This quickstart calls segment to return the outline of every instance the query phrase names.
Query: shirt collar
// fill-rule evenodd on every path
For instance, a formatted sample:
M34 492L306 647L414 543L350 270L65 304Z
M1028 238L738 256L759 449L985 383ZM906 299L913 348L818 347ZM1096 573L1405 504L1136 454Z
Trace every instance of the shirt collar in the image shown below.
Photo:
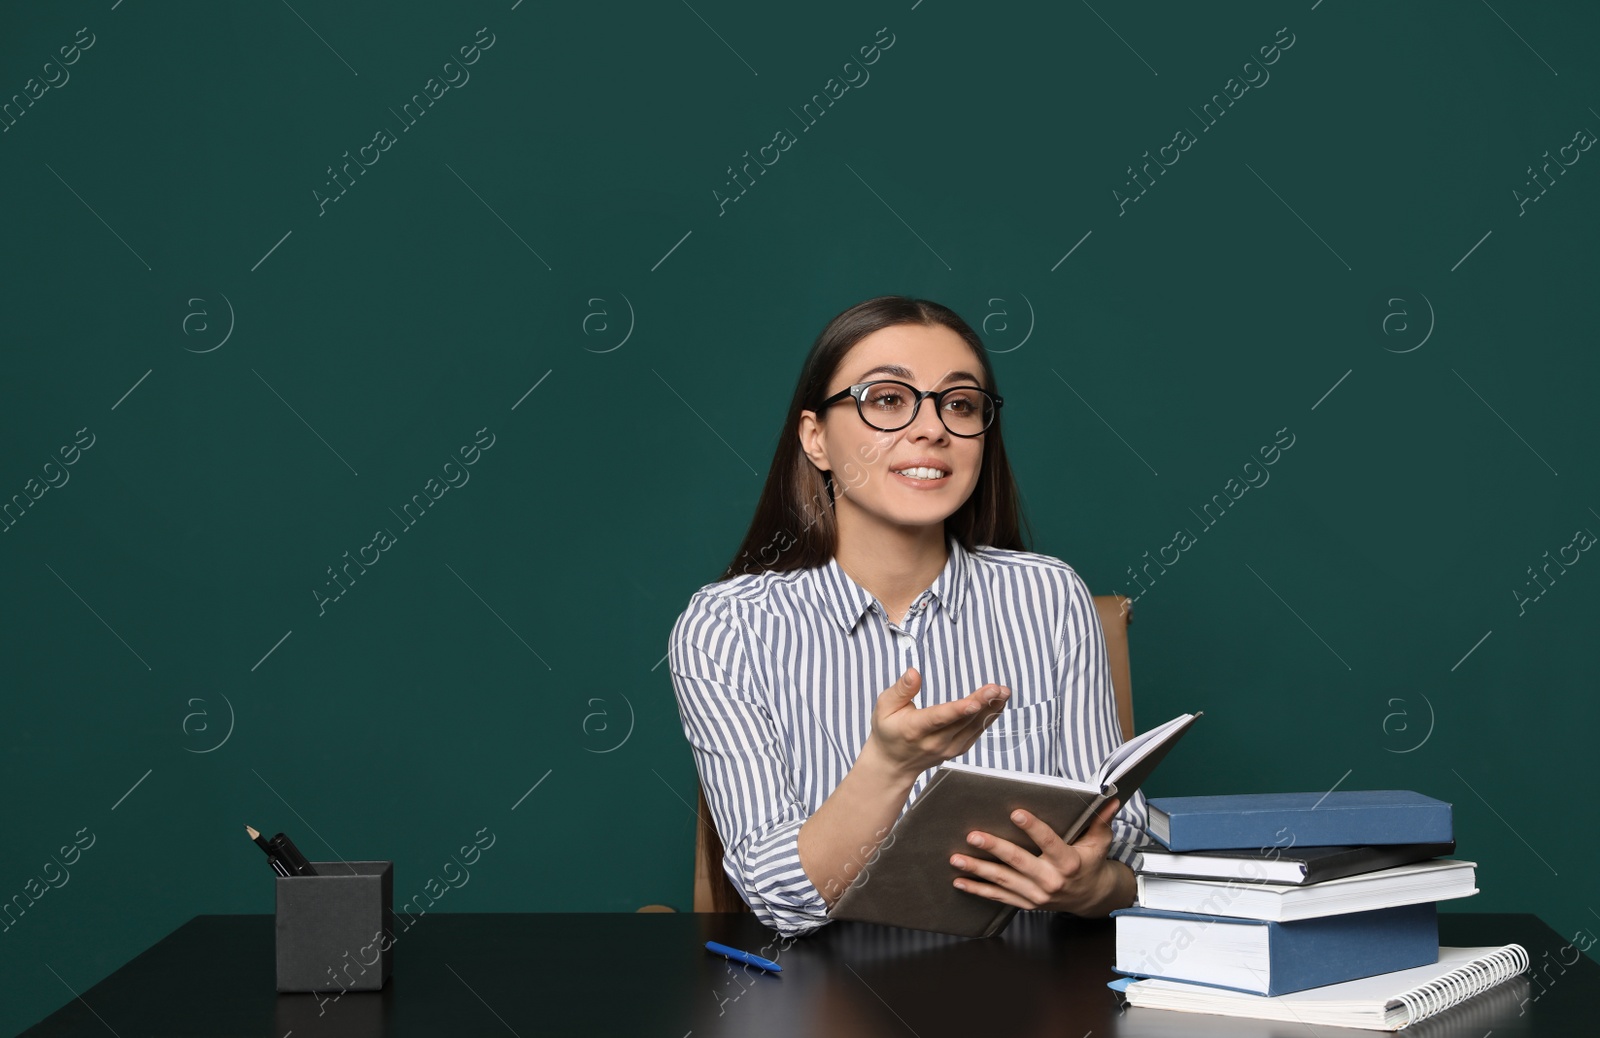
M870 609L875 599L873 595L853 580L833 557L824 565L811 569L812 580L825 607L845 633L852 631L864 613ZM954 621L959 617L961 603L970 583L971 557L955 537L946 536L948 561L929 589L947 615Z

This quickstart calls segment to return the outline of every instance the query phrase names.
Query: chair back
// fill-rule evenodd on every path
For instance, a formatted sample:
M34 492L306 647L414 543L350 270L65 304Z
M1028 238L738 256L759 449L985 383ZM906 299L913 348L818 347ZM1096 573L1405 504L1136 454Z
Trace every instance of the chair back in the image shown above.
M694 912L749 912L749 908L722 868L724 847L716 828L702 789L697 782L697 828L695 862ZM1118 719L1124 741L1132 738L1134 731L1127 627L1132 621L1132 601L1125 595L1094 596L1093 600L1104 634Z
M1135 733L1131 688L1128 633L1127 628L1132 622L1132 599L1121 595L1104 595L1092 597L1104 633L1110 674L1123 741L1131 740Z

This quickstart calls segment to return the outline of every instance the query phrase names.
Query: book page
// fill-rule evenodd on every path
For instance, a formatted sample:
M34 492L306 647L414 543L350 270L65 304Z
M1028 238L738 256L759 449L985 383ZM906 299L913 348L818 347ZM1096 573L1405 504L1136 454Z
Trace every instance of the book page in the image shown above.
M1034 783L1059 787L1092 794L1097 794L1101 791L1098 785L1060 776L1056 776L1035 772L986 766L953 761L947 761L938 766L943 769L1001 776Z
M1125 773L1162 743L1172 730L1182 726L1196 715L1182 714L1123 743L1106 758L1096 773L1096 778L1102 787L1118 781Z

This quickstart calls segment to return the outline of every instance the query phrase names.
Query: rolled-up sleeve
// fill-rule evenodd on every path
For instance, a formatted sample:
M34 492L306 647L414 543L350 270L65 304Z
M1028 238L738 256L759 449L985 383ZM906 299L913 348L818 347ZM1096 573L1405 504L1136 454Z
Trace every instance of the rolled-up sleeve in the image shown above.
M724 846L722 867L760 922L784 934L803 934L828 922L825 901L801 865L797 842L799 829L811 813L798 796L786 746L751 662L746 640L749 629L737 619L728 600L702 590L696 593L673 627L669 641L670 670L684 732L691 745L704 794Z
M1068 567L1065 571L1067 578L1067 607L1062 611L1063 623L1058 639L1064 665L1062 677L1066 704L1064 761L1068 777L1089 781L1103 760L1123 743L1109 667L1107 648L1097 609L1087 587L1079 575ZM1127 798L1111 821L1112 837L1107 856L1132 866L1145 839L1143 831L1148 815L1143 791L1137 791Z

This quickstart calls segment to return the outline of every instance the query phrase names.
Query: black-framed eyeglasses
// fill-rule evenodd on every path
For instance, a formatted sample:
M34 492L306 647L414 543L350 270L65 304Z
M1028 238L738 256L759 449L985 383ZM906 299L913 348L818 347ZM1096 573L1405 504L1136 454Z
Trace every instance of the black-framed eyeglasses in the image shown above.
M1002 398L975 386L955 386L940 390L919 390L909 384L894 380L879 380L850 386L822 402L816 410L820 411L849 397L854 397L861 419L874 429L889 432L905 428L913 422L923 400L932 398L941 421L952 436L971 437L980 435L991 426L1003 402Z

